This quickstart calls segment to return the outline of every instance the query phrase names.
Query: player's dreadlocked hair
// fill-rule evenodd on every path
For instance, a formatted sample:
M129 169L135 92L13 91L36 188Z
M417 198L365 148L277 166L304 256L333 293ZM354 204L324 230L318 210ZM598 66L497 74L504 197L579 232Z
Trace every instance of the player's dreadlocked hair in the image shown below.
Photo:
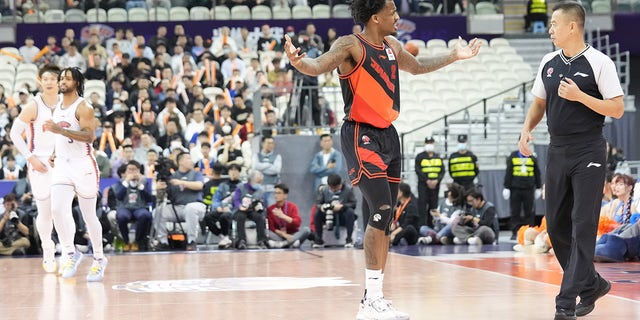
M361 23L366 24L370 20L371 16L379 12L386 4L386 0L352 0L349 6L350 6L351 14L356 24L357 23Z
M85 79L82 73L79 68L75 67L69 67L62 70L61 71L59 75L58 80L61 81L63 76L68 72L70 72L73 80L76 82L77 90L76 89L78 96L83 97L84 91L84 83Z

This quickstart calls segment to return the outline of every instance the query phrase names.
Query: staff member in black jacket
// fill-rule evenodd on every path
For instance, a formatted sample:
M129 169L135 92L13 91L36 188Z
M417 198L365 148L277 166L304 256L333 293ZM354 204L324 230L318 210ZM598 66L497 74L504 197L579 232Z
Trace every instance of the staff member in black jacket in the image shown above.
M450 155L449 160L449 172L454 182L464 187L468 191L474 187L474 180L479 173L479 168L477 164L477 157L472 152L468 150L467 141L467 135L462 134L458 136L458 151Z
M510 222L512 230L512 235L511 240L515 240L520 227L524 225L535 226L535 218L534 199L538 199L541 195L541 178L537 158L534 156L526 157L518 151L513 151L506 160L507 167L505 173L503 195L504 199L509 201L511 211Z
M443 178L445 170L443 160L438 153L435 152L435 139L429 136L425 138L425 144L424 151L417 155L415 161L415 171L418 178L418 202L417 207L420 220L420 225L426 225L433 228L433 219L430 215L429 210L437 209L438 205L438 199L440 183Z

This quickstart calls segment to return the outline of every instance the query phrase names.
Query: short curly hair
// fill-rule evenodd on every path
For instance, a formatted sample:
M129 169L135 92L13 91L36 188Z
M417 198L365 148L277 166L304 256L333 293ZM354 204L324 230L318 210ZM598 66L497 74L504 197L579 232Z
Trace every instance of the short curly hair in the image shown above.
M353 0L350 4L351 15L356 23L361 23L366 24L370 20L371 16L379 12L384 8L386 4L386 0Z

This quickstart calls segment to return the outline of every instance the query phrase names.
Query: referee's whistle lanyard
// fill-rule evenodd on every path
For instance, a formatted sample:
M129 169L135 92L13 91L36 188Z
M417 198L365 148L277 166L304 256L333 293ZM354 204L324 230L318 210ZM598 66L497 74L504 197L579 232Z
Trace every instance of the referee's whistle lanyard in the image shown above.
M520 151L518 151L518 155L521 161L521 167L520 169L522 173L526 173L527 172L526 163L526 159L530 158L529 157L525 157Z

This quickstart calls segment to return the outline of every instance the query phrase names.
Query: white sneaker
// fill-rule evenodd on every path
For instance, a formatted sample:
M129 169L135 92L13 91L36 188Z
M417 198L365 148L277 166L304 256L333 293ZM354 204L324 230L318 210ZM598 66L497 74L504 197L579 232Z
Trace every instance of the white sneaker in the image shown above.
M277 241L269 239L267 242L269 248L278 249L283 247L282 243L281 241Z
M346 242L344 246L344 248L353 248L354 246L353 242Z
M460 239L461 238L455 237L453 239L453 243L457 245L465 244L465 242Z
M62 278L69 278L74 277L78 267L83 258L83 254L79 251L75 251L73 254L68 256L64 264L61 269L63 269L61 273Z
M108 263L107 259L103 257L102 259L94 259L89 273L87 276L87 281L90 282L97 282L102 281L104 277L104 273Z
M482 245L483 243L481 239L477 237L473 236L474 237L470 237L467 239L467 243L470 245Z
M291 246L293 247L291 248L298 248L302 245L301 244L300 240L295 240Z
M231 239L227 236L223 236L220 240L218 244L218 247L222 249L230 247L232 244L232 243Z
M45 272L48 273L55 273L57 270L57 264L55 259L46 259L44 260L43 261L42 266Z
M418 240L418 244L427 245L431 243L432 243L433 240L431 236L427 236L425 237L420 237Z
M356 320L406 320L410 319L408 314L397 310L391 305L390 301L386 300L383 297L371 300L367 299L361 300Z

